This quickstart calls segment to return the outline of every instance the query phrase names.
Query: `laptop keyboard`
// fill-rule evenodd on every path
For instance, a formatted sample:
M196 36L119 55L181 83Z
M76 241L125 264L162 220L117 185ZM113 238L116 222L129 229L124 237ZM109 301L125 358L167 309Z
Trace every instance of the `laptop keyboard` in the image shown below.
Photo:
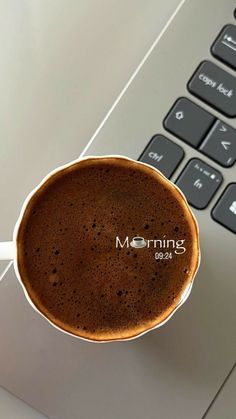
M177 99L165 118L163 123L166 130L186 143L222 166L229 169L236 161L236 130L187 98L182 97ZM189 92L231 119L236 116L236 77L209 61L202 61L190 79L187 85ZM213 167L200 159L194 158L189 161L176 181L176 185L183 191L190 205L200 210L207 207L223 180L222 174ZM139 158L140 161L150 164L160 170L166 177L170 178L179 165L184 156L184 150L165 136L159 134L154 136ZM228 184L211 212L212 218L217 222L232 232L236 234L236 183ZM236 25L226 25L219 34L211 48L212 55L232 68L236 70Z

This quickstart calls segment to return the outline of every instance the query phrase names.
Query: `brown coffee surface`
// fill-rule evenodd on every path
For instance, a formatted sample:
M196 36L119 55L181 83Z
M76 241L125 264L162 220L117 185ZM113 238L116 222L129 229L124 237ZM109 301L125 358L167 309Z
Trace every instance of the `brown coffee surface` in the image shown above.
M121 158L107 158L103 157L80 161L53 175L37 191L28 203L17 235L17 253L18 267L25 289L36 307L53 323L66 331L88 339L105 340L128 338L141 333L166 319L179 303L184 289L191 281L198 266L199 248L197 226L182 194L158 172L150 167ZM171 241L168 249L157 247L132 248L129 244L136 235L151 240L185 240L186 253L176 255ZM172 253L172 259L155 259L155 252ZM123 245L127 236L129 245L122 248L116 240L117 235Z

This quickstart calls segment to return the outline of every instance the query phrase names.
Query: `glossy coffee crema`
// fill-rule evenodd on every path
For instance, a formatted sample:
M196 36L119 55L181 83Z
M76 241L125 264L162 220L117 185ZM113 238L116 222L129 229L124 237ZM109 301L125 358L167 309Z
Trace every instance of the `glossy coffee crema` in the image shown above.
M163 322L180 303L183 292L191 282L198 267L199 257L198 229L194 218L183 196L176 187L157 171L149 166L123 158L115 157L102 157L81 160L53 174L36 192L30 200L26 208L18 231L17 242L17 256L18 268L25 288L34 305L53 323L65 331L84 338L99 341L131 338Z

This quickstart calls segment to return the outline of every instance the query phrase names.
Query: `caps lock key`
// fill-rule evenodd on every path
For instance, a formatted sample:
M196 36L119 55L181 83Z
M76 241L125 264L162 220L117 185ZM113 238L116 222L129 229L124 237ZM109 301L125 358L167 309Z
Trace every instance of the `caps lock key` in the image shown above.
M188 88L191 93L198 97L229 117L236 117L236 78L230 74L220 68L216 65L208 61L204 61L198 68L192 77L188 84Z

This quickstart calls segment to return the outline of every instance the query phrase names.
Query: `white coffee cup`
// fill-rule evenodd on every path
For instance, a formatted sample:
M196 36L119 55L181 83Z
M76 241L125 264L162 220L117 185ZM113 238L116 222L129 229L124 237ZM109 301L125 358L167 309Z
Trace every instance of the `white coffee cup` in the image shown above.
M175 188L178 190L190 211L197 228L197 233L199 238L198 224L195 217L188 205L186 198L178 187L171 182L160 172L154 167L142 162L137 162L136 160L126 157L118 155L107 155L105 156L93 156L83 157L61 166L53 170L47 175L43 179L27 196L23 204L17 221L14 228L12 241L0 242L0 260L13 261L16 276L23 289L25 295L28 301L35 311L48 321L55 328L68 335L87 341L99 343L113 341L112 339L107 341L99 341L82 337L69 332L61 328L45 316L35 305L31 299L23 282L18 268L17 253L17 239L18 231L24 216L25 210L29 202L34 195L45 183L51 177L55 174L81 161L93 159L112 158L119 158L145 166L150 167L154 170ZM143 335L149 331L160 327L168 321L176 311L187 299L191 291L194 280L200 264L200 249L198 248L199 251L198 256L198 264L190 283L183 292L180 301L170 314L165 320L135 336L129 337L128 338L114 339L116 341L132 340ZM142 237L137 237L133 239L133 241L137 240L138 243L133 243L135 247L144 247L146 244Z

